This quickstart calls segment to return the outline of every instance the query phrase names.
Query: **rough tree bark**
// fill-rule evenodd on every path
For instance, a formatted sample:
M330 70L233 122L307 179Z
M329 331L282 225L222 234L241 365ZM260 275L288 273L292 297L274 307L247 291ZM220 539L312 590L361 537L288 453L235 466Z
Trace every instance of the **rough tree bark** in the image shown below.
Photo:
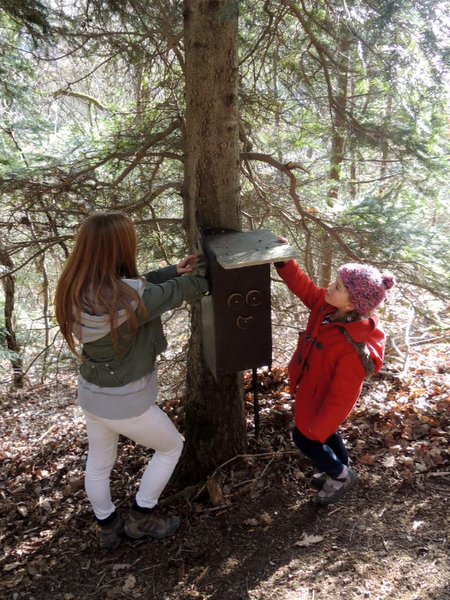
M190 244L197 243L196 212L203 227L222 227L240 230L240 220L238 208L239 196L239 132L237 47L238 9L236 0L184 0L184 22L186 101L184 192L185 224ZM186 452L179 477L185 481L194 481L205 477L215 466L246 449L245 416L241 378L239 374L223 376L215 381L203 360L202 354L200 306L194 306L192 317L192 333L188 358L186 412Z
M48 359L50 343L50 324L49 309L50 303L49 280L45 262L45 253L43 252L37 257L36 262L37 270L41 276L42 282L41 292L42 296L42 314L44 325L44 350L42 356L41 383L44 383L48 373Z
M5 300L4 309L5 339L7 348L11 353L10 361L13 371L13 386L17 388L23 387L24 382L23 363L21 355L21 349L16 336L15 327L14 311L15 305L15 279L13 275L9 274L5 274L1 279ZM0 264L10 271L14 266L6 248L0 243Z

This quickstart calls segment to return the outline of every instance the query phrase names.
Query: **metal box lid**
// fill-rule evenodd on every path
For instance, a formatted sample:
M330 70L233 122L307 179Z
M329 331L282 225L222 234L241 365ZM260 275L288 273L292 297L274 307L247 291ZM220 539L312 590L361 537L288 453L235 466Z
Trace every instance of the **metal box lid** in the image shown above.
M295 258L299 258L299 253L290 246L280 241L277 236L267 230L252 230L254 231L240 232L228 231L221 233L215 233L206 236L207 242L210 249L214 252L217 262L225 269L233 269L264 264L281 261L285 261Z

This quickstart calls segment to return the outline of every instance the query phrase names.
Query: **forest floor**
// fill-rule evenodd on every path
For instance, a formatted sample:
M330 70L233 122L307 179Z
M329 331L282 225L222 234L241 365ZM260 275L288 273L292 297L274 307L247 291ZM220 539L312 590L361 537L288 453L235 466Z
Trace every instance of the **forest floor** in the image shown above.
M256 600L442 600L450 598L449 521L450 461L448 451L450 427L449 416L450 358L448 345L434 345L411 355L410 370L403 380L385 373L366 383L361 401L344 428L360 483L343 501L326 508L318 508L310 501L314 492L309 483L310 465L298 455L290 439L292 415L286 387L286 373L282 370L259 373L261 432L258 440L253 439L252 398L248 393L249 453L235 458L216 470L210 483L179 493L169 487L164 494L163 509L182 515L182 527L174 537L160 541L125 541L114 551L100 551L97 546L93 521L84 492L82 476L87 446L82 415L74 400L74 385L36 387L1 397L3 429L0 444L0 530L1 562L0 597L13 600L31 599ZM114 498L123 499L119 510L127 511L147 454L129 442L122 442L112 481ZM175 400L164 406L173 419L182 419L182 411Z

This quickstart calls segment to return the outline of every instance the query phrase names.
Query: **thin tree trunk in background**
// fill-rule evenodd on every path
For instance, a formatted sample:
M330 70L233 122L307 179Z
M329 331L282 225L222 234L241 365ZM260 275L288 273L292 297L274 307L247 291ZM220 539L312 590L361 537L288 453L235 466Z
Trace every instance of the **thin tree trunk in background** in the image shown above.
M357 178L357 165L356 148L355 139L350 139L348 147L348 153L350 156L350 174L349 191L350 197L352 201L356 201L358 191ZM356 83L354 75L350 81L350 94L352 98L356 92Z
M346 115L348 96L348 55L350 44L348 40L344 37L341 41L338 49L340 58L339 71L337 79L337 95L333 98L331 110L333 116L331 145L330 168L329 177L331 181L331 185L328 193L329 205L332 206L339 194L339 187L341 176L341 168L344 157L344 150L346 135L346 126L347 120Z
M348 96L348 54L350 46L349 40L344 36L340 41L338 49L340 60L338 77L337 78L337 94L332 100L331 112L333 116L332 129L331 149L329 177L331 181L328 193L327 203L331 208L339 197L342 164L344 157L344 150L346 138L346 126L347 120L346 115ZM319 283L319 287L325 287L329 284L331 277L333 250L332 241L329 235L325 232L321 233L320 246Z
M42 312L44 324L44 347L45 349L42 356L42 361L41 382L44 383L47 373L48 365L47 365L50 341L50 332L49 309L50 298L49 297L49 282L45 262L45 254L41 253L37 259L37 266L42 278L42 295L43 301Z
M13 371L13 383L14 387L19 388L23 387L24 382L23 363L21 355L21 348L16 337L14 313L15 305L15 279L13 275L6 274L1 279L5 297L4 313L5 333L5 337L7 348L12 354L10 360ZM6 249L0 244L0 264L6 267L8 270L12 270L14 266L10 257Z
M387 141L383 139L382 146L382 156L380 168L380 185L378 193L381 197L385 191L385 187L384 182L386 177L388 173L388 166L387 162L389 154L389 147ZM385 122L387 127L390 122L392 115L392 97L393 96L389 95L387 101Z
M240 220L238 211L239 193L239 137L237 43L238 18L237 3L233 0L206 1L202 0L184 0L184 21L186 104L184 189L185 224L190 245L197 243L196 210L202 227L222 227L240 230ZM240 374L221 376L216 382L203 360L202 347L200 306L195 304L192 311L192 332L188 357L186 411L186 453L179 479L183 481L194 481L203 478L219 464L246 449L245 416L241 378Z
M357 191L357 182L356 184L357 178L356 162L355 158L354 153L352 153L351 161L350 166L350 173L351 183L350 181L349 191L352 201L356 201Z
M312 252L312 237L310 232L306 230L305 235L304 263L306 272L310 278L314 281L316 276L314 266L314 262Z
M319 279L318 283L319 287L327 287L331 280L332 262L333 254L333 250L332 239L326 232L322 232L320 236L320 256L319 275Z

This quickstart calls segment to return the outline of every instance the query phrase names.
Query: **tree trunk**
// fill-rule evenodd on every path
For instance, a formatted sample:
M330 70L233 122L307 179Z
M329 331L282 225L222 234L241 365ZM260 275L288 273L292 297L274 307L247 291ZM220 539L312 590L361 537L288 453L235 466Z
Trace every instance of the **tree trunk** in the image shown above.
M344 158L344 152L346 136L346 126L347 120L346 115L348 96L348 54L350 46L348 39L344 36L341 40L339 46L339 70L337 78L337 95L332 100L331 110L333 115L331 147L330 166L329 177L331 181L329 190L327 196L327 204L332 208L339 195L342 162ZM325 287L329 284L331 277L333 251L332 240L326 232L323 232L320 237L320 244L319 287Z
M239 136L237 42L238 18L237 3L233 0L184 0L184 19L186 106L184 190L185 225L191 246L197 242L196 211L202 227L221 227L240 230L240 219L238 210L239 194ZM222 376L215 381L203 359L200 306L195 305L192 316L192 332L188 357L186 407L186 455L179 478L185 482L202 479L218 465L232 456L245 450L246 444L245 414L241 378L240 374Z
M357 156L356 152L357 146L353 137L349 142L348 148L350 156L350 174L349 191L350 197L353 202L356 202L358 192L357 177ZM356 81L355 76L352 76L350 86L350 93L352 97L355 95Z
M385 139L382 142L382 154L380 166L380 183L378 191L378 196L381 197L384 195L386 188L384 181L388 173L388 163L387 163L389 155L389 145ZM393 100L392 95L388 95L387 104L385 114L385 125L388 129L392 120L392 110Z
M341 173L341 168L344 157L344 151L347 119L346 115L348 96L348 55L350 44L348 40L344 37L340 42L339 47L339 70L337 78L337 93L336 97L332 99L333 104L331 110L333 114L330 166L329 176L331 180L331 185L328 194L328 204L333 207L334 201L338 198Z
M36 263L38 271L42 278L42 313L44 325L44 351L42 355L41 383L44 383L48 373L48 358L50 342L50 330L49 307L50 300L49 293L49 282L45 262L45 254L43 253L37 257Z
M15 305L15 279L13 275L6 274L1 278L5 299L4 309L5 329L5 338L7 349L11 352L11 356L10 360L13 371L13 383L14 387L19 388L23 387L24 382L23 363L21 355L21 349L16 336L15 327L14 311ZM6 248L0 245L0 264L4 266L9 270L13 269L13 264Z
M320 237L320 254L319 277L319 281L318 283L319 287L327 287L331 281L332 261L333 255L333 251L332 238L325 232L321 232Z

